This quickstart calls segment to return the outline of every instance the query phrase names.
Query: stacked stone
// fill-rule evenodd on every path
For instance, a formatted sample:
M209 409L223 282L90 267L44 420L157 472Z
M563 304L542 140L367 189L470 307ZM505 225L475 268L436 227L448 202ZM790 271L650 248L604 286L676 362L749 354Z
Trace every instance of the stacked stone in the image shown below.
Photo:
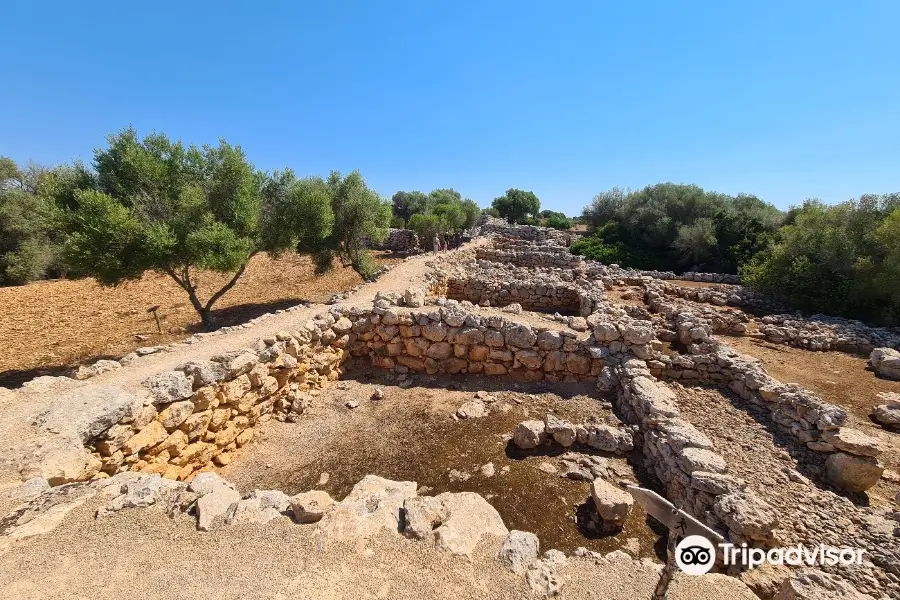
M724 333L734 335L741 335L746 333L749 321L747 315L741 311L729 309L717 310L700 305L689 305L667 299L661 291L661 286L655 282L645 282L644 287L644 302L652 312L663 315L680 331L687 323L696 324L699 320L704 328L708 329L708 333ZM679 338L684 344L691 341L679 332ZM706 339L704 336L698 339Z
M364 242L367 248L397 252L409 252L419 249L420 245L420 241L417 234L412 230L391 228L385 239L379 243L366 236Z
M621 285L640 285L645 281L654 279L663 280L671 280L677 277L674 272L667 271L642 270L627 268L623 268L616 264L607 265L595 261L587 260L585 264L585 276L593 280L601 280L606 286Z
M532 247L528 249L518 248L479 248L476 252L477 259L497 263L514 265L518 267L557 268L581 271L584 263L583 257L572 255L566 248L549 245L539 249Z
M723 343L709 341L703 343L709 353L671 356L658 353L648 365L655 376L703 384L727 384L732 391L744 399L766 408L771 412L772 420L810 450L828 454L826 464L828 479L840 488L850 491L862 491L875 485L883 472L883 467L877 458L882 452L877 440L844 425L847 415L843 408L825 402L816 395L796 384L784 384L767 375L758 360L738 353Z
M564 247L566 238L581 235L576 232L561 231L551 228L528 225L512 225L502 219L488 217L482 221L481 234L489 236L517 237L538 244L552 243Z
M715 451L710 439L681 417L675 394L664 384L656 380L644 360L632 358L606 369L597 380L600 390L617 389L618 407L630 422L638 425L646 466L665 484L668 499L712 527L727 533L729 539L736 544L745 542L763 546L775 545L774 529L779 525L773 509L728 473L725 459Z
M483 373L489 375L513 375L529 381L573 381L596 377L605 364L605 353L590 347L588 336L572 332L537 328L498 316L484 317L466 309L464 305L449 299L443 305L414 309L398 307L374 308L371 313L361 313L352 318L352 330L357 339L348 347L355 357L370 356L373 366L403 372L412 371L429 373Z
M686 272L676 277L680 280L715 283L736 284L740 284L740 279L739 275L733 274L711 273L695 272Z
M900 352L890 348L877 348L871 351L869 362L877 374L888 379L900 380Z
M322 386L338 377L345 348L349 342L350 321L341 313L346 310L339 307L307 322L295 332L282 332L272 338L259 341L256 347L215 356L210 360L190 361L173 370L147 378L144 384L151 394L140 410L123 418L116 424L85 442L99 457L100 470L109 475L125 470L159 474L168 479L184 480L197 471L228 464L234 451L252 439L255 425L272 417L273 413L281 420L302 413L308 405L310 397L306 392Z
M900 349L900 333L893 329L869 327L858 321L820 315L813 315L808 318L791 315L778 314L765 316L761 319L760 330L767 340L773 343L782 343L806 349L819 351L834 350L851 353L868 354L874 349L881 347Z

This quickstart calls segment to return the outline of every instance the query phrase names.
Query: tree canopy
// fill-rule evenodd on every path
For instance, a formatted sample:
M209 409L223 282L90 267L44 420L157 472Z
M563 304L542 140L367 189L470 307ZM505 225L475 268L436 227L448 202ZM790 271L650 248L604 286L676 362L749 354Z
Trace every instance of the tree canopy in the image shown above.
M494 199L491 206L496 209L499 215L512 223L522 223L527 217L535 218L539 215L540 209L540 201L533 192L511 188L506 191L504 195Z
M847 316L888 324L900 323L900 235L900 193L881 196L868 195L830 207L814 199L790 210L792 220L778 231L773 244L754 256L741 268L742 282L802 310Z
M108 146L95 151L96 188L80 189L74 193L74 207L66 210L63 219L68 236L64 246L65 260L80 271L94 276L101 284L114 285L126 280L139 278L146 271L155 270L169 275L188 295L192 305L206 325L210 325L210 311L218 299L234 286L252 257L260 251L280 252L288 249L284 236L264 234L260 226L266 200L263 193L266 176L254 169L239 146L233 146L222 140L215 146L186 146L158 132L139 139L135 130L127 129L108 138ZM195 275L198 268L233 274L228 282L204 301L198 297Z
M778 209L751 195L732 196L704 190L696 185L661 183L632 192L617 188L598 194L584 210L583 217L595 229L597 240L590 243L582 241L573 245L573 251L589 255L597 253L607 256L614 254L624 266L653 269L676 270L695 270L736 273L739 265L767 246L784 217ZM608 223L616 223L616 228L603 227Z
M442 235L470 229L476 225L481 214L481 208L472 199L463 199L459 192L451 188L434 189L427 195L420 191L405 192L401 191L394 194L392 201L393 215L405 219L407 227L417 233L421 243L426 244L435 234Z

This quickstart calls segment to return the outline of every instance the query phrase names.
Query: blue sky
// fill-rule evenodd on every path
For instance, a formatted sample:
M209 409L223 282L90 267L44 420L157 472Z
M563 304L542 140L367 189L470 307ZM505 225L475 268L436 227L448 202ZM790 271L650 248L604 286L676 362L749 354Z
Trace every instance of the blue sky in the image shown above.
M484 205L511 186L535 191L544 206L576 215L596 192L615 186L637 187L661 181L689 182L726 193L751 192L783 208L811 196L834 203L863 193L900 192L900 3L894 1L616 2L467 2L133 2L61 2L5 0L0 23L0 54L5 58L0 93L0 153L22 162L53 163L88 157L108 134L130 124L143 133L158 129L189 142L212 143L221 137L243 146L256 166L266 169L290 167L302 175L357 168L380 193L451 186Z

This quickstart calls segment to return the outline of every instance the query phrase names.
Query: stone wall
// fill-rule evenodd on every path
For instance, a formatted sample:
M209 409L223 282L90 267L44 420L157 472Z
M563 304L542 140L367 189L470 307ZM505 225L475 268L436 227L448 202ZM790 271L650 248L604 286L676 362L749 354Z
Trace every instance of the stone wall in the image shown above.
M654 378L646 362L638 359L629 359L605 370L598 382L600 389L617 389L617 407L630 423L637 424L641 432L640 441L647 468L656 475L665 486L668 499L710 526L725 532L734 544L746 542L764 546L775 546L774 530L779 523L773 509L728 474L726 460L715 451L710 439L681 417L675 394L665 385Z
M815 394L796 384L785 384L769 376L757 359L737 352L726 344L708 339L702 341L697 338L692 346L693 354L668 355L660 353L647 363L653 376L681 381L687 384L724 385L743 399L768 409L773 422L809 450L826 454L826 477L838 487L850 491L862 491L877 483L884 469L877 458L881 453L878 441L856 430L844 426L847 419L846 411L841 407L825 402Z
M365 241L366 247L379 250L384 250L396 252L408 252L416 250L420 247L418 236L414 231L407 229L400 229L390 228L387 236L383 242L379 243L367 237Z
M900 349L900 333L897 329L870 327L858 321L820 315L815 315L805 318L796 315L776 314L763 317L760 323L760 331L769 342L782 343L806 349L819 351L836 350L850 353L869 354L874 348L881 347Z

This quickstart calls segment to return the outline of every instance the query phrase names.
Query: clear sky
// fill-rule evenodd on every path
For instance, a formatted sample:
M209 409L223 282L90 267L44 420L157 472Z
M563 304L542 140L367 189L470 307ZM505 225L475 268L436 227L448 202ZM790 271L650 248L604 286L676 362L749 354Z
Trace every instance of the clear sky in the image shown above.
M834 203L863 193L900 192L900 1L880 1L637 1L395 2L390 0L299 2L158 1L144 2L4 0L0 16L0 155L47 164L89 157L106 135L130 124L143 133L158 129L187 142L210 143L221 137L242 145L258 168L291 168L303 175L358 168L379 193L452 186L484 206L510 186L535 191L544 206L576 215L596 192L615 186L634 188L662 181L688 182L726 193L751 192L783 208L811 196Z

